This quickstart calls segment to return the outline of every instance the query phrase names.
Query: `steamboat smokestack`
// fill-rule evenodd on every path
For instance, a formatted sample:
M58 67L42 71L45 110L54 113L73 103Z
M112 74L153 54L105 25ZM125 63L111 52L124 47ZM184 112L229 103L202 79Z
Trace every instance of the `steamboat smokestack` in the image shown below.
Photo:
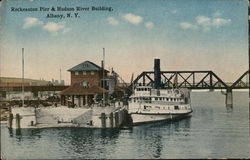
M160 59L154 59L154 87L155 89L159 89L161 86L161 78L160 63Z

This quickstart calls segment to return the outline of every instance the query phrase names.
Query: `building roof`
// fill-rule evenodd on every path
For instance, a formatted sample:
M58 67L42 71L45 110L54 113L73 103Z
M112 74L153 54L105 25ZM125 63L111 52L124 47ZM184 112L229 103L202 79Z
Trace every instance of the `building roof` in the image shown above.
M99 66L92 62L88 61L85 61L69 69L68 71L72 72L79 71L102 71L102 67ZM107 70L104 71L108 72Z
M108 92L108 90L102 88L97 86L91 86L87 88L83 86L79 83L76 83L72 85L59 93L62 95L92 95L98 93Z

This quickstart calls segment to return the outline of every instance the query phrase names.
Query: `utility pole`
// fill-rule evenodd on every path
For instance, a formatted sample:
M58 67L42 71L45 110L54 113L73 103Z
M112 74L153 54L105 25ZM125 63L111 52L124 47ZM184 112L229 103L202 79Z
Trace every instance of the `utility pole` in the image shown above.
M103 66L102 64L103 68L103 88L104 90L105 88L105 78L104 80L105 72L105 48L103 48ZM105 93L103 89L103 108L104 106L105 108Z
M249 71L248 75L250 78L250 25L249 27L250 21L250 5L249 7L250 3L250 0L248 0L248 51L249 65ZM250 129L250 79L248 83L249 83L249 131Z
M59 84L62 84L61 75L61 67L60 69L60 80Z
M24 107L24 48L22 48L22 107Z

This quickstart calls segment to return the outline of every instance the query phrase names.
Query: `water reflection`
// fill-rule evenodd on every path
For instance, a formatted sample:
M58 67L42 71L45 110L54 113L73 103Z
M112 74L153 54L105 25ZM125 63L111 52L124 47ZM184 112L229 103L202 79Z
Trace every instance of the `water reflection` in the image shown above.
M166 153L166 150L163 144L168 142L173 134L176 133L180 134L180 136L190 136L189 131L190 133L191 121L191 117L187 117L184 119L174 121L170 121L168 122L164 121L155 123L142 125L140 126L134 127L133 131L132 129L133 136L136 136L135 140L134 138L135 144L142 145L146 152L147 150L148 152L152 158L158 158L162 157L162 152L164 149ZM137 151L140 152L142 151Z
M35 139L38 138L36 137L41 138L40 131L41 133L41 129L12 129L8 128L9 133L10 137L13 137L18 139L19 140L27 138L28 139Z
M73 154L73 155L77 155L83 158L94 158L101 157L99 156L101 155L105 157L108 152L112 152L113 148L112 150L108 149L103 146L108 146L115 147L120 131L119 129L98 129L78 128L69 128L65 133L65 129L62 129L63 132L57 132L58 134L56 142L63 148L64 148L66 152L72 155L73 151L76 154ZM97 153L101 154L99 155L95 154ZM74 158L76 157L72 157L70 158Z
M233 111L233 106L226 106L227 113L232 113Z

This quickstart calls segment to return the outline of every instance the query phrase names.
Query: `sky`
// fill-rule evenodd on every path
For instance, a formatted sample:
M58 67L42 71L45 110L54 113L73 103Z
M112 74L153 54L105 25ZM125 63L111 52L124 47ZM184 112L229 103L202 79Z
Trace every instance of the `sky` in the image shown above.
M133 72L135 77L143 71L152 71L155 57L161 59L161 71L202 70L211 70L223 80L227 82L235 82L248 68L248 34L247 13L248 5L247 0L74 0L70 1L62 0L5 0L0 3L0 77L22 77L22 69L21 52L24 47L25 61L25 78L52 80L51 79L60 79L60 68L62 71L62 77L68 85L70 81L70 74L67 70L82 62L89 60L99 65L101 64L103 48L105 48L105 62L107 70L112 67L125 81L129 81ZM66 18L48 18L47 14L63 15ZM21 8L37 8L37 11L15 11ZM86 8L90 7L88 11L76 11L76 7ZM92 6L96 8L101 7L111 9L109 10L92 10ZM67 7L68 11L58 11L57 7ZM66 16L70 13L71 18ZM70 8L75 10L69 11ZM48 11L44 9L48 7ZM55 11L51 10L55 7Z

